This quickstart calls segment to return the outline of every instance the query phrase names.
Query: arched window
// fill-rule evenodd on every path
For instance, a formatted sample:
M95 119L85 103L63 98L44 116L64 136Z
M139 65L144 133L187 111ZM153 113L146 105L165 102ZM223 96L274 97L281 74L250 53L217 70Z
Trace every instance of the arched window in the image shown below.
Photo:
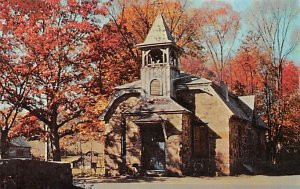
M154 49L150 51L150 54L149 52L152 61L151 64L159 63L163 63L163 52L159 49Z
M161 92L160 81L156 79L155 79L151 81L150 86L150 94L153 95L158 96L162 95Z

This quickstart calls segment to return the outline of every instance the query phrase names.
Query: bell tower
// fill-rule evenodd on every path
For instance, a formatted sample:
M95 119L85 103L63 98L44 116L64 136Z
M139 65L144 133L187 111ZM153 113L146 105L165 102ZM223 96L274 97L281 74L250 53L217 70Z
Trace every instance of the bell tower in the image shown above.
M172 35L165 22L163 17L160 13L156 18L144 42L137 45L137 48L141 49L142 53L142 65L141 70L142 94L146 96L165 96L175 98L176 93L174 86L174 80L179 77L179 71L178 67L179 63L179 56L181 53L181 48L177 46Z

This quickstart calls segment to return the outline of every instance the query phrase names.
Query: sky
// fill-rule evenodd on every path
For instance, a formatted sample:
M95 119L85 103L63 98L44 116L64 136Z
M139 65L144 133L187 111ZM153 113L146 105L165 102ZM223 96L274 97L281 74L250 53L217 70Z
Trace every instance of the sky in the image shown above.
M217 1L221 1L229 3L231 6L232 4L233 9L241 13L241 27L242 29L244 24L245 26L245 20L246 20L245 16L245 12L251 7L254 2L258 1L260 0L214 0ZM299 43L296 49L290 54L289 53L288 59L292 60L297 64L300 66L300 43ZM210 0L191 0L193 6L199 7L203 2L212 1ZM294 24L293 27L300 29L300 13L293 23ZM246 31L243 31L243 28L240 32L239 39L237 40L241 40L242 38L242 33L246 33ZM300 0L298 0L299 5L300 7ZM269 0L272 1L274 0ZM285 0L287 1L289 0Z

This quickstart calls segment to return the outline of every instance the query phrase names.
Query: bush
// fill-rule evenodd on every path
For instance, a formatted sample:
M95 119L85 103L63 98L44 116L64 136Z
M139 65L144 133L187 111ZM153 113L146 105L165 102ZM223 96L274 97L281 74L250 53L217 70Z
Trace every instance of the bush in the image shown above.
M299 175L300 173L300 157L294 159L281 161L276 164L268 163L264 164L263 166L263 170L264 170L263 174L270 175L280 176L281 175Z

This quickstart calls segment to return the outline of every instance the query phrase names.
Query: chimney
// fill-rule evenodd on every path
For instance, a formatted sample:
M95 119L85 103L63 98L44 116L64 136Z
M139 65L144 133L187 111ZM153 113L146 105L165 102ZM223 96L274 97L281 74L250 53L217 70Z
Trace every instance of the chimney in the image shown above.
M229 101L228 92L228 88L227 84L223 81L220 81L221 92L223 97L227 100L225 101Z

